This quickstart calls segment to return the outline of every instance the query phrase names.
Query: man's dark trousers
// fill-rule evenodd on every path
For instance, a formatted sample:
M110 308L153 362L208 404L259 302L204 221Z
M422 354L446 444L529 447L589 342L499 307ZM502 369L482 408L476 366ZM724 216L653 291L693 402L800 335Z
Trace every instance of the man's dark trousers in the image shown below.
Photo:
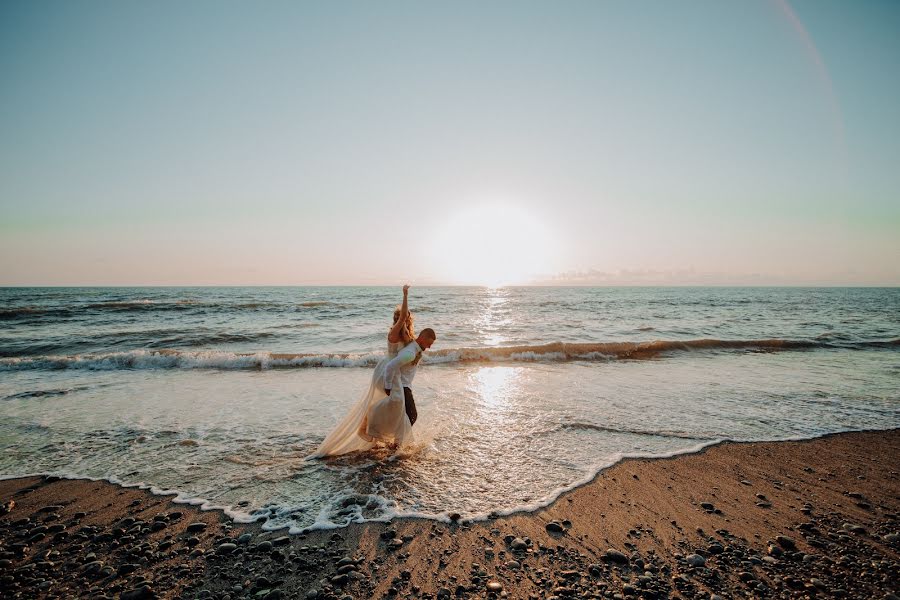
M414 425L417 419L417 411L412 390L408 387L404 387L405 410L411 425Z

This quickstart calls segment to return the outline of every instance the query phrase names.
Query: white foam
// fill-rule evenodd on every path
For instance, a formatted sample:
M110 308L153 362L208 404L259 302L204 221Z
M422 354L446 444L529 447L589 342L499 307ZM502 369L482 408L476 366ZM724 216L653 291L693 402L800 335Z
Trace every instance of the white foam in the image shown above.
M365 518L361 509L353 513L352 517L336 524L330 517L349 493L345 490L324 505L311 525L301 526L268 520L261 524L262 529L268 532L287 528L289 534L303 533L308 531L338 529L353 523L376 522L387 522L399 518L431 520L450 523L449 511L441 513L397 510L395 502L376 493L352 495L367 497L366 507L376 514ZM748 443L749 440L718 439L702 442L690 447L669 452L628 452L616 453L607 461L592 466L585 476L567 485L556 488L537 501L498 508L490 511L463 515L463 522L485 521L496 516L507 516L519 513L535 512L552 504L564 494L592 482L603 471L628 459L664 459L701 452L705 449L727 442ZM0 475L0 480L30 477L54 476L73 480L104 481L126 488L136 488L146 490L156 496L171 496L172 503L196 506L202 511L220 510L236 523L251 523L270 511L250 513L177 490L160 488L145 482L129 482L116 476L94 477L68 472L37 472L33 473ZM812 436L792 436L769 439L753 439L752 443L796 441L808 440L856 430L844 430ZM291 507L280 507L283 514L291 514ZM866 429L861 431L879 431L876 429Z
M63 356L13 357L0 359L0 371L77 369L82 370L161 369L259 369L264 370L273 368L328 367L341 368L374 366L382 355L373 353L354 355L279 355L267 352L245 354L221 351L169 351L131 350L133 351Z

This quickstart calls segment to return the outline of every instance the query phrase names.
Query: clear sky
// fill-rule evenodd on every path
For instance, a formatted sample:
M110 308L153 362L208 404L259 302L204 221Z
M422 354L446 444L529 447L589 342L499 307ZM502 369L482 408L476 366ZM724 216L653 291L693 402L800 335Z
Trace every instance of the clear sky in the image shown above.
M564 2L129 2L8 0L0 4L0 285L413 284L439 283L774 284L900 285L900 2L867 0Z

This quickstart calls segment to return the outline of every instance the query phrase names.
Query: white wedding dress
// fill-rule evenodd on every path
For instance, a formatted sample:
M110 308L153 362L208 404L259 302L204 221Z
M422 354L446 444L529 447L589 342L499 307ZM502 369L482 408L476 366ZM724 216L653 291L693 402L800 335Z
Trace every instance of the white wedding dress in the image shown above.
M413 436L411 425L405 409L404 391L402 385L393 385L390 397L384 393L384 377L387 364L406 345L401 342L388 344L388 354L377 363L372 375L368 389L351 409L347 415L328 435L314 454L307 458L319 458L344 454L351 452L372 449L378 442L391 443L401 445L411 441Z

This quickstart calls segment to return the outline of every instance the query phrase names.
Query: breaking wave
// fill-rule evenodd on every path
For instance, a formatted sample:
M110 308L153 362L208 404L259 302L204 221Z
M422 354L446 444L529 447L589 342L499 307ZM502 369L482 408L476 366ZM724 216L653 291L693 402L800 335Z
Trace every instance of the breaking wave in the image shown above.
M698 339L679 341L584 343L555 343L540 345L447 349L430 352L422 358L425 364L495 362L555 362L578 361L641 360L652 359L679 352L700 351L729 351L768 352L825 349L900 349L900 339L877 341L838 342L822 340L787 340L783 339L739 340ZM91 370L140 369L257 369L323 367L339 368L372 367L383 357L383 353L356 353L313 354L260 352L252 353L239 353L223 351L182 351L166 349L144 350L57 356L52 355L0 358L0 371L80 369Z

